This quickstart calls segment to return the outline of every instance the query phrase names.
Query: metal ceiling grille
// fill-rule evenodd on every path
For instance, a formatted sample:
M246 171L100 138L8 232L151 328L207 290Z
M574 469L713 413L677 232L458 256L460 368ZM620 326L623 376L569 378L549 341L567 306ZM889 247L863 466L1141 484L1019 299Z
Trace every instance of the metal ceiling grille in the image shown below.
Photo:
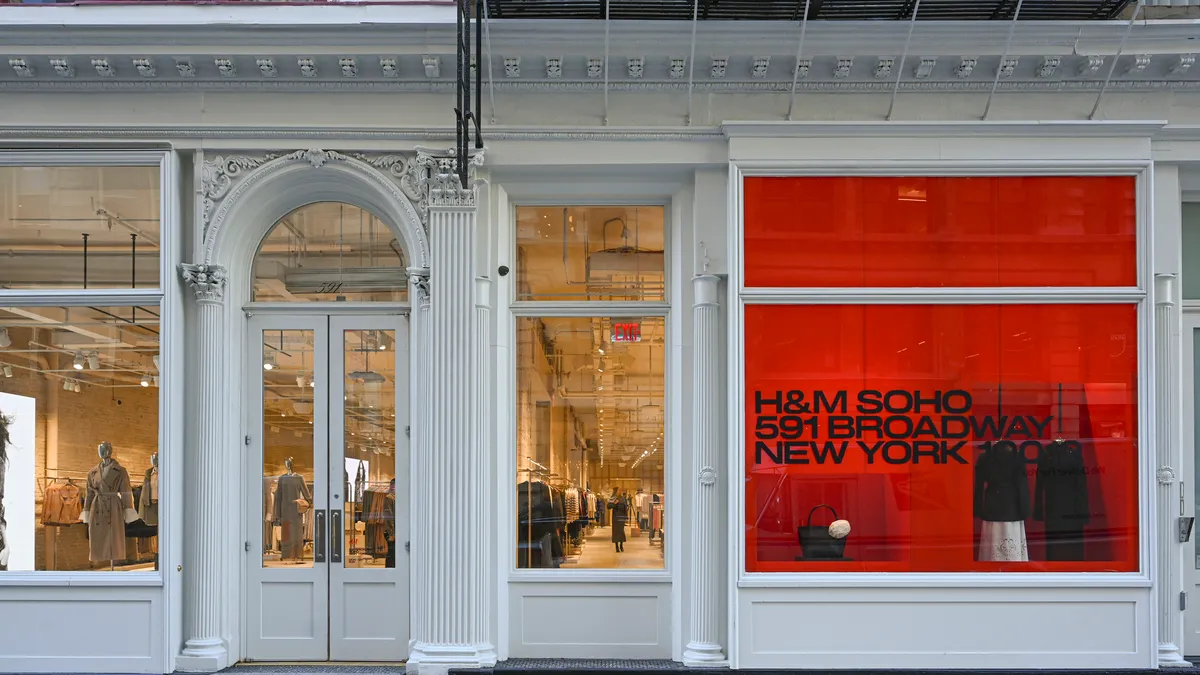
M617 21L644 20L670 20L691 21L693 17L693 0L486 0L490 17L496 19L570 19L603 20L607 11L609 19ZM800 21L804 10L805 0L699 0L699 20ZM849 20L868 21L906 20L911 18L915 0L811 0L808 18L812 20ZM1024 0L1020 20L1069 21L1114 19L1135 0ZM922 0L917 21L1003 20L1012 19L1018 0Z

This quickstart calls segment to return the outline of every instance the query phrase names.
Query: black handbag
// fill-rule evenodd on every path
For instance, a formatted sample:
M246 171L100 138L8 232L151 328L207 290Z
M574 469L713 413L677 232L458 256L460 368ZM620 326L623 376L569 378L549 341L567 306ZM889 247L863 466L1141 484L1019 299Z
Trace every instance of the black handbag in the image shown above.
M813 514L819 509L828 509L833 515L833 520L838 520L838 514L830 505L820 504L811 509L806 524L797 528L803 559L808 560L819 560L840 559L844 557L846 538L835 538L829 534L829 525L812 525Z

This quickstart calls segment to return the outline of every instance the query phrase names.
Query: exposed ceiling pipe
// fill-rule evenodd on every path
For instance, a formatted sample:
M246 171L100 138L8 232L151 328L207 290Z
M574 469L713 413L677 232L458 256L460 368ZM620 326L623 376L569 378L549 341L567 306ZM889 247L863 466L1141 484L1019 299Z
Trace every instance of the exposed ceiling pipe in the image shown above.
M791 89L791 94L787 116L787 121L792 121L799 75L799 68L802 55L811 0L805 0L804 14L802 15L800 36L797 51L796 61Z
M117 214L113 213L102 207L96 209L96 215L103 216L108 222L110 230L114 224L120 225L135 234L142 237L152 245L158 247L159 243L155 238L148 234L138 227L129 222Z
M1094 103L1094 105L1088 117L1089 120L1094 120L1100 106L1101 101L1112 78L1132 28L1138 17L1144 4L1145 0L1138 0L1130 20L1126 27L1117 51L1113 58L1107 75Z
M699 0L694 0L693 13L693 17L689 63L689 72L687 96L687 110L685 121L685 126L691 126L692 120L693 97L694 74L698 18L698 14Z
M915 26L920 6L920 0L916 0L911 17L905 44L897 67L896 79L888 111L885 120L891 121L897 97L904 71L904 65L910 47L911 39Z
M1010 26L1005 48L997 67L992 87L981 120L987 120L995 92L996 93L1003 68L1009 54L1024 0L1018 0Z

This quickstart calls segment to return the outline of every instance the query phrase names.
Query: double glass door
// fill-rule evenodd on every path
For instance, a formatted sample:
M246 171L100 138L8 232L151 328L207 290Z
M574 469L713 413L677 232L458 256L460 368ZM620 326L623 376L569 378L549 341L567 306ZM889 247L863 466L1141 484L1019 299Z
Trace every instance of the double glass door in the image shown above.
M408 649L408 378L407 318L403 316L328 316L267 315L250 317L247 368L255 409L248 414L247 603L247 656L256 661L395 661L404 659Z

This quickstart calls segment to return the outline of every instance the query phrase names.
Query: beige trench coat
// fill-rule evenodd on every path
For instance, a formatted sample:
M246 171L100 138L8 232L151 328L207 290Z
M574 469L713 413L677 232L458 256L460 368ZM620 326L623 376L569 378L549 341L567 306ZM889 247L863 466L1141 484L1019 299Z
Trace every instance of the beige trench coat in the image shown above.
M102 462L90 471L88 476L84 512L88 514L88 529L91 561L115 561L124 560L126 556L125 533L126 515L132 512L136 519L136 514L133 510L133 493L128 471L115 460Z

